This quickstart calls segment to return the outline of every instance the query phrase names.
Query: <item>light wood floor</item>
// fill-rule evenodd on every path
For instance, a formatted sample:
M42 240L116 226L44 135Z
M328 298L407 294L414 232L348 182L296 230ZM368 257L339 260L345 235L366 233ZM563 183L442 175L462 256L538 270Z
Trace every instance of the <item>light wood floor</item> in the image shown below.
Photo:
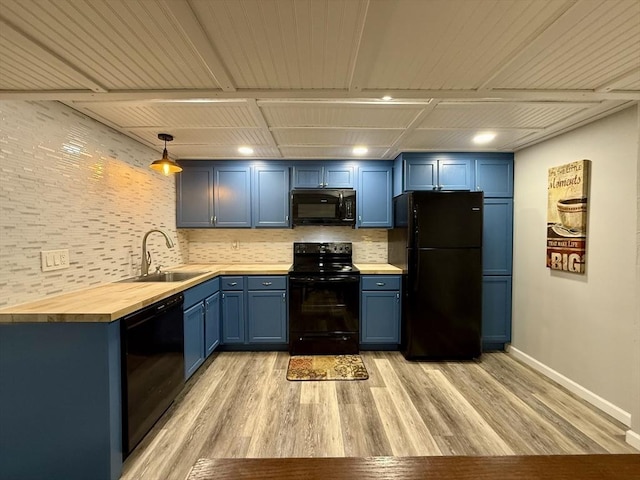
M285 352L228 352L213 355L188 383L180 397L125 462L122 479L184 479L198 458L423 456L442 455L520 455L610 453L639 453L624 441L625 427L526 366L503 353L484 354L480 362L423 363L406 361L399 352L361 352L370 377L367 381L288 382L285 377L289 355Z

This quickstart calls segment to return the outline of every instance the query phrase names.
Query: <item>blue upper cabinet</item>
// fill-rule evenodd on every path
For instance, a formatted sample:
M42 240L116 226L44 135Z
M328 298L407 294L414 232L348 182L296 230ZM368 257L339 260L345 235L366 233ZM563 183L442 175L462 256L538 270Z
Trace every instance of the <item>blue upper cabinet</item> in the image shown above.
M308 164L298 164L293 167L293 188L354 188L355 184L355 171L353 165L340 162L325 164L312 163Z
M255 227L289 227L289 168L285 166L267 166L261 165L254 167L252 190L252 225Z
M438 188L442 190L469 190L473 189L473 178L474 174L473 163L471 159L446 158L438 160Z
M357 203L356 211L358 216L357 227L362 228L372 227L376 228L392 226L392 166L367 165L363 165L358 168L358 180Z
M324 177L323 166L316 164L311 164L307 165L297 165L293 167L293 188L322 188L324 183Z
M436 190L438 185L437 170L437 160L417 159L406 160L405 169L405 173L404 177L405 181L405 186L404 190Z
M207 167L189 166L176 176L177 202L176 215L177 213L176 223L177 227L198 228L207 227L211 227L213 223L214 212L213 205L213 168Z
M355 184L355 174L353 165L339 164L329 164L324 167L324 187L331 188L354 188Z
M426 154L403 154L404 172L404 190L470 190L475 189L474 180L474 162L472 158L462 154Z
M251 227L251 207L250 172L251 170L249 166L216 166L214 169L214 225L217 227Z
M483 191L485 198L506 197L513 197L513 154L497 154L487 158L478 158L476 161L476 190Z

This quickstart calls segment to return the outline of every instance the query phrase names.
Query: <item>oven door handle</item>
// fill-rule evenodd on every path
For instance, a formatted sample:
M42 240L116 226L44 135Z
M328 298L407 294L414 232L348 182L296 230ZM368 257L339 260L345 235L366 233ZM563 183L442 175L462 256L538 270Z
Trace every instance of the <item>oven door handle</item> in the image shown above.
M311 284L316 283L339 282L359 282L359 276L355 275L349 276L342 276L338 277L332 276L302 277L289 278L292 284Z

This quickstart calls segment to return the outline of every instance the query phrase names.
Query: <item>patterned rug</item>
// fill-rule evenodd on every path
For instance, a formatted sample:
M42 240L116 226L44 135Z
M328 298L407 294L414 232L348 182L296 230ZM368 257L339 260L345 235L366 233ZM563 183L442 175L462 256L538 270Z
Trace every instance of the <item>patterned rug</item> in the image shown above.
M348 380L367 380L369 376L362 359L359 355L315 355L311 356L294 356L290 358L286 378L291 381Z

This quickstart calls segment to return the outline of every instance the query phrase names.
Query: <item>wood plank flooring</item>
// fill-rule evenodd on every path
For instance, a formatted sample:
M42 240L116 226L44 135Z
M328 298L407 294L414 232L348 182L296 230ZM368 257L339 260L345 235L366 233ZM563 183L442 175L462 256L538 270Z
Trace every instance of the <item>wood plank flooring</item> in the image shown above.
M285 378L289 355L285 352L226 352L213 355L188 383L179 398L125 462L121 480L184 479L199 458L333 457L489 455L493 456L625 453L639 453L624 441L625 427L533 370L504 353L483 354L481 362L407 362L399 352L361 352L370 377L364 381L289 382Z

